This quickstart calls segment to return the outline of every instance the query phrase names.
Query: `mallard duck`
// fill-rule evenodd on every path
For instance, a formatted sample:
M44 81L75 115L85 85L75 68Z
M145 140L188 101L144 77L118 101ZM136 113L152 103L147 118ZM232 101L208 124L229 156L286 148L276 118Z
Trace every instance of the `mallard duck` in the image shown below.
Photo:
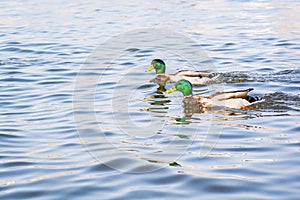
M183 103L188 104L198 104L202 107L209 107L220 106L237 109L247 109L246 107L250 105L258 99L248 96L248 93L254 89L252 88L251 88L243 90L237 90L218 92L213 94L209 96L199 96L193 95L192 90L192 84L187 80L179 80L173 88L172 88L165 92L169 94L175 91L179 91L183 93L184 97Z
M154 69L156 70L156 80L160 82L165 82L169 81L172 82L176 82L182 79L188 80L191 84L197 86L201 86L206 84L211 81L215 80L218 77L209 78L209 73L201 72L198 71L182 70L174 74L168 74L170 75L165 74L166 69L166 65L163 60L159 59L153 59L149 68L145 71L148 72Z

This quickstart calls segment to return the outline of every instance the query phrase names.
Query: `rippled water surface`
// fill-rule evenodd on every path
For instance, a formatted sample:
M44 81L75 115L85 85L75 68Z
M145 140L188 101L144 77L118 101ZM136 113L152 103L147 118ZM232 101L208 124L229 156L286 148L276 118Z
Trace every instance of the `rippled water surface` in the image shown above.
M300 36L300 3L296 1L163 1L99 2L79 1L2 1L0 7L0 95L1 99L0 132L1 160L0 167L0 199L215 199L221 197L227 199L298 199L300 194L300 177L299 173L300 159L300 95ZM153 58L161 58L167 63L167 72L171 73L183 69L196 69L218 74L219 79L206 86L193 88L195 93L205 95L220 89L238 89L255 88L250 94L263 100L246 110L227 109L223 110L190 110L181 104L182 96L178 93L166 95L163 90L171 88L172 84L160 87L152 81L155 72L145 72Z

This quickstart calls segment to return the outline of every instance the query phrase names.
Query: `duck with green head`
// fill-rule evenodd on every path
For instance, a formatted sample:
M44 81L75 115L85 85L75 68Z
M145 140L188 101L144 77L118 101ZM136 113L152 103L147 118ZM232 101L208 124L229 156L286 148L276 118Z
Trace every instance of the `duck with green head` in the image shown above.
M181 91L184 96L184 103L190 104L194 104L196 103L200 105L202 107L210 107L219 106L237 109L247 109L247 105L248 106L254 103L255 101L253 97L248 96L248 93L254 89L252 88L251 88L243 90L235 90L219 92L213 94L209 96L199 96L193 95L192 90L193 92L193 87L191 83L187 80L179 80L174 87L165 92L167 93L165 94L169 94L175 91Z
M166 83L168 81L172 82L176 82L182 79L188 80L193 85L201 86L206 84L209 82L216 80L218 76L211 78L208 77L210 73L200 72L198 71L182 70L174 74L165 74L166 70L166 65L164 61L160 59L153 59L149 68L145 71L148 72L154 69L155 69L156 73L156 79L157 81Z

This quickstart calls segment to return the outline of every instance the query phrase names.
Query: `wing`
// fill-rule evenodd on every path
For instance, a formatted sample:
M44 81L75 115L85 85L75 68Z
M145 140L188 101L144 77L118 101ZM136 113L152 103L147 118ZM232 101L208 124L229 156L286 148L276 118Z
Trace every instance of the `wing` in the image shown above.
M197 71L183 70L181 70L174 74L176 76L180 76L193 77L201 77L199 78L203 77L207 77L209 74L209 73Z
M224 100L228 99L241 98L245 99L247 96L249 92L253 90L253 88L248 88L250 89L242 90L235 90L219 92L215 93L208 97L212 99L213 98L217 100Z

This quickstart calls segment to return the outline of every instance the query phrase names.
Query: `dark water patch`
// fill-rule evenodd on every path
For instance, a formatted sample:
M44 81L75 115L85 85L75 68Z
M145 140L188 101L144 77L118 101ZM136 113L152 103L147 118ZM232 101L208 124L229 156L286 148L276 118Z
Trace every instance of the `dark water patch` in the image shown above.
M30 112L3 112L5 113L0 113L0 115L5 116L9 116L20 115L24 115L32 113Z
M53 72L65 72L70 70L71 69L63 68L49 68L44 71ZM72 64L69 62L65 62L67 63L59 63L63 65L66 64Z
M153 179L146 180L147 182L156 185L169 185L173 183L177 183L180 184L185 182L188 181L189 178L188 175L184 174L177 174L170 176L169 176L167 172L165 173L163 173L161 177L151 178ZM161 171L169 171L166 169L161 169Z
M42 46L42 47L46 46L47 47L56 46L60 45L58 46L63 46L58 43L45 42L43 43L31 43L25 44L17 43L21 45L19 46L26 47L38 47ZM67 46L69 45L64 45Z
M72 54L66 53L59 53L56 55L61 56L70 56Z
M140 50L140 53L151 53L156 51L154 50L149 49L147 50Z
M1 163L2 167L7 167L7 168L11 167L13 168L17 168L21 166L22 167L26 167L30 166L35 165L35 163L26 161L9 161L11 162L6 162L2 164Z
M158 169L158 166L153 164L143 164L143 165L132 168L132 171L135 173L141 173L155 171Z
M300 46L295 46L297 47L289 47L292 49L299 50L300 48Z
M130 66L132 66L136 64L132 62L124 62L126 63L122 63L121 65Z
M269 67L262 67L258 69L257 68L257 72L264 73L269 72L271 73L275 70L273 68Z
M42 99L51 99L55 101L63 100L68 99L72 97L72 94L70 93L57 93L55 94L51 94L43 96Z
M273 146L272 148L268 147L260 147L240 146L237 145L236 147L226 147L222 148L223 151L236 152L261 152L272 151Z
M97 84L97 87L101 88L104 87L110 88L111 87L116 87L118 83L116 82L108 81L110 82L102 82Z
M295 45L293 43L285 42L280 42L276 44L273 45L276 46L290 46Z
M1 140L4 141L6 139L15 139L20 138L23 136L17 135L15 134L22 131L20 129L8 128L0 128L0 133L1 131L0 136ZM12 134L7 134L9 133L14 133Z
M22 72L18 71L7 71L9 72L4 72L3 75L17 75L24 74Z
M237 44L229 42L227 43L225 43L224 46L233 46Z
M204 43L200 43L200 46L203 47L210 47L214 45L212 44Z
M11 106L5 106L8 107L13 107L15 109L22 110L23 109L27 109L32 107L32 105L15 105ZM1 104L0 103L0 105L1 105Z
M2 101L0 104L1 106L8 107L14 104L13 103L13 102L6 101ZM7 97L7 96L6 95L6 97Z
M13 47L6 47L8 48L4 48L0 49L0 51L5 52L11 52L24 53L39 54L57 54L57 52L47 51L36 50L28 49Z
M233 174L237 176L241 176L256 177L263 177L265 178L269 176L272 176L272 173L264 170L262 169L250 169L236 168L228 168L224 167L224 168L221 167L215 171L219 172L217 173ZM263 160L260 162L271 162L269 161L263 161Z
M75 148L81 147L81 144L74 142L72 143L68 142L70 143L66 143L59 146L62 148L64 148L69 149L70 147L70 149ZM73 134L75 135L72 137L76 139L78 138L77 135ZM71 139L71 137L63 137L67 139ZM74 133L77 131L73 131L73 133Z
M212 49L212 51L219 52L225 52L230 51L235 49L221 48L217 48L219 49Z
M141 50L137 48L129 48L125 50L131 52L137 52Z
M18 82L25 83L30 82L34 82L37 81L33 79L29 79L27 78L28 79L22 78L16 78L10 77L12 78L8 78L0 79L0 81L5 82Z
M67 83L69 83L69 81L40 81L36 84L43 85L59 85Z
M288 141L290 142L286 142L285 145L286 146L290 147L294 149L297 149L299 147L300 143L300 142L296 141L292 142L294 141ZM296 153L293 155L292 156L296 158L297 157L297 153Z
M162 189L158 190L159 189L133 189L131 192L126 195L128 198L133 199L139 199L147 197L146 198L146 199L157 198L182 198L185 196L177 194L179 192L169 192ZM147 198L148 197L150 198Z
M221 193L225 194L227 193L231 193L231 194L235 192L236 189L237 191L236 187L229 186L223 185L215 185L211 186L208 186L206 189L211 192L214 193ZM240 187L238 189L240 192L242 188Z
M41 59L24 59L12 57L13 58L8 58L1 60L0 61L0 65L10 65L8 66L9 68L7 69L13 70L20 71L23 67L30 67L37 64L41 65L51 63L48 61L44 61ZM21 66L22 68L20 68Z
M226 62L221 62L222 65L229 65L233 63L229 61L224 61Z
M74 51L73 50L72 55L85 54L91 53L87 51Z
M296 127L292 127L288 128L288 132L295 133L299 133L300 131L300 126Z
M31 50L28 50L22 49L15 47L6 47L8 48L4 48L0 49L0 51L16 52L25 53L31 53L35 51Z
M6 42L7 45L20 45L22 43L14 41L9 41L11 42Z
M143 57L150 57L152 55L144 54L138 54L134 56L138 58Z
M26 198L31 199L40 198L46 194L48 194L45 191L41 190L42 191L37 191L33 189L28 189L25 191L16 191L15 190L14 195L10 194L5 194L4 193L3 198L7 199Z

